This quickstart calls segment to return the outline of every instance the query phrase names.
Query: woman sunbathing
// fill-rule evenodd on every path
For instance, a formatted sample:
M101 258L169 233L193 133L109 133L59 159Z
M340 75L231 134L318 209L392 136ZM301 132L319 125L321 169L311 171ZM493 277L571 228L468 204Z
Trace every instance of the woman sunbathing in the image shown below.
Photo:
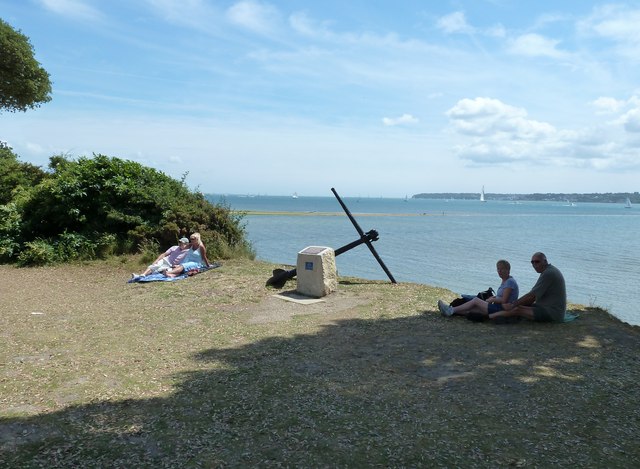
M206 248L202 241L199 233L193 233L190 237L190 248L182 263L164 272L165 275L169 277L175 277L188 272L210 267L210 263L206 254Z

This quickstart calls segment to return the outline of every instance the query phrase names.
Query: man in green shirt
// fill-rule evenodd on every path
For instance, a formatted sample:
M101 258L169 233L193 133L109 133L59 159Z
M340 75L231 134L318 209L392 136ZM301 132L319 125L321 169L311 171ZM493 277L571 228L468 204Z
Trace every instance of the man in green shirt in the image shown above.
M566 309L566 286L562 273L554 266L549 264L544 253L537 252L532 255L531 263L535 271L541 274L532 290L512 303L503 304L503 310L489 315L491 320L501 317L521 316L530 320L545 322L563 322Z

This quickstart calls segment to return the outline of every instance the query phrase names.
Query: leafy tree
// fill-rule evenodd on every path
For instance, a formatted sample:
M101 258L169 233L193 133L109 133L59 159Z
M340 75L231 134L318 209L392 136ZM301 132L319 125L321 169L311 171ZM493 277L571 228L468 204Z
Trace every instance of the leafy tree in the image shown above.
M29 108L39 107L41 103L50 101L51 86L49 75L34 57L34 52L28 37L15 30L6 22L0 19L0 111L4 109L11 112L20 111L25 111Z

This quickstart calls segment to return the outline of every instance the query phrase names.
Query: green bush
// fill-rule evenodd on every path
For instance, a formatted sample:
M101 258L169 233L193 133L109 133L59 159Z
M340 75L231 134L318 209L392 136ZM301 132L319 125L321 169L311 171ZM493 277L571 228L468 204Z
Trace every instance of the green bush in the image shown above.
M36 166L26 163L19 162L17 156L5 142L0 141L0 205L9 203L15 197L15 191L21 188L27 188L35 186L45 178L46 173Z
M71 233L66 231L60 235L55 243L57 258L61 261L67 261L83 259L92 259L96 257L97 242L94 241L78 233Z
M118 252L118 240L115 234L108 233L104 233L97 237L95 253L96 257L103 259L115 254Z
M20 231L21 217L16 205L17 204L11 203L6 205L0 205L0 261L5 262L11 259L18 251L20 247Z
M24 244L24 248L17 257L17 266L39 266L56 263L59 259L55 247L46 241L38 239L39 240L29 241Z
M162 249L159 245L155 240L144 240L140 245L138 250L141 254L141 259L144 263L151 264L158 256Z
M160 251L176 244L178 239L198 231L207 247L209 259L236 257L256 257L247 239L241 216L232 213L228 207L212 204L201 193L190 191L183 181L178 181L154 169L129 161L97 154L92 158L81 157L74 161L58 154L50 159L49 173L42 173L42 178L37 181L30 175L33 184L13 184L13 200L19 226L0 227L0 254L4 260L16 260L22 265L27 265L103 257L109 255L141 252L144 258L155 259ZM13 171L28 171L32 169L19 164L13 166ZM24 180L9 174L7 181Z

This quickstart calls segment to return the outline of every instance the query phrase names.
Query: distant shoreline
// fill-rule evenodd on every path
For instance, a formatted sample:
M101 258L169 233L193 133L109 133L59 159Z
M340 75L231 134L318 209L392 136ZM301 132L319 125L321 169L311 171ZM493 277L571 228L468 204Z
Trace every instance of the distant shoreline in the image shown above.
M307 211L303 212L291 211L269 211L247 210L231 210L235 213L240 213L244 215L280 216L325 216L329 217L334 216L346 216L345 212L329 212ZM427 216L439 215L438 214L420 213L354 213L352 214L361 217L404 217Z
M633 205L640 204L640 192L606 193L543 193L521 194L495 193L485 192L485 199L488 201L494 200L509 201L535 201L589 203L625 203L628 196ZM457 200L479 200L480 193L467 193L419 193L411 196L403 197L388 197L390 199L424 199ZM254 195L250 196L235 194L218 194L212 193L204 195L210 200L217 201L221 198L224 200L227 196L245 198L249 199L257 197L266 197L287 198L292 197L287 195ZM360 197L348 196L347 199L361 198L366 199L378 198L383 199L387 197ZM329 198L332 196L316 196L310 196L311 197L325 197ZM299 198L308 198L303 195Z
M512 194L490 193L485 193L485 200L526 201L543 201L564 202L568 201L573 202L587 203L591 202L596 203L624 203L628 197L632 204L640 204L640 192L628 193L544 193L522 194ZM411 198L418 199L439 199L470 200L479 199L481 193L421 193L413 195Z

